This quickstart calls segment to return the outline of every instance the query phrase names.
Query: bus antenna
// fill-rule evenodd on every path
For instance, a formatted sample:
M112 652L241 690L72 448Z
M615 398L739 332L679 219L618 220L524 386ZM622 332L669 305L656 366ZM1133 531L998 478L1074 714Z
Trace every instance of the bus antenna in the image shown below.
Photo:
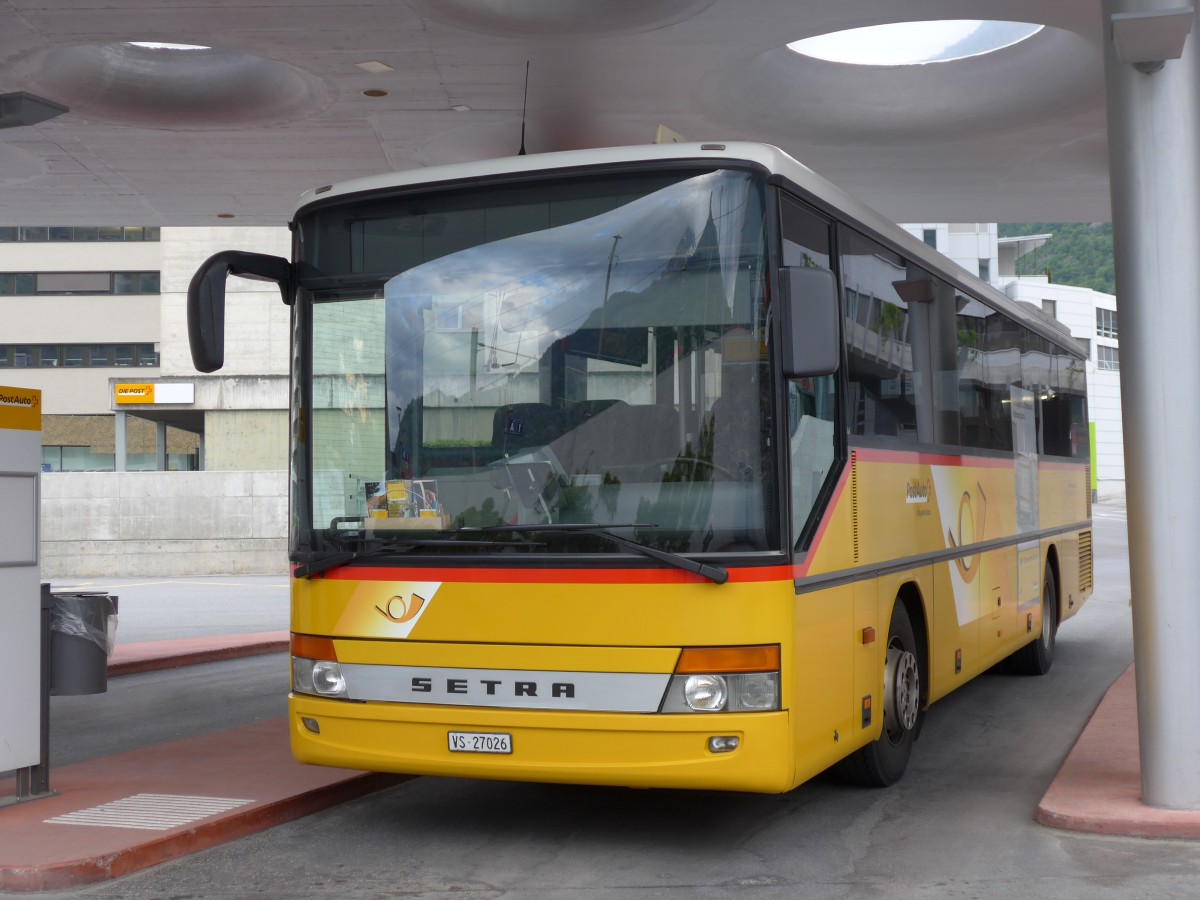
M525 140L526 116L529 78L529 61L527 60L522 116L520 149L518 155L526 155Z

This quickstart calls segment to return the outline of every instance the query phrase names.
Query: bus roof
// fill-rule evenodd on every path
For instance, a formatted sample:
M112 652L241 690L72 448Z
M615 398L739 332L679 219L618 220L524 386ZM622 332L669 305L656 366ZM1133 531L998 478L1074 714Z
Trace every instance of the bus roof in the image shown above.
M295 211L298 217L308 206L411 187L458 183L511 175L650 162L677 161L684 162L711 161L717 164L751 163L790 183L836 219L864 228L874 237L909 258L924 264L949 282L1083 358L1087 353L1064 326L1028 304L1018 303L974 275L775 146L762 143L739 141L652 144L522 155L414 169L352 179L305 191Z

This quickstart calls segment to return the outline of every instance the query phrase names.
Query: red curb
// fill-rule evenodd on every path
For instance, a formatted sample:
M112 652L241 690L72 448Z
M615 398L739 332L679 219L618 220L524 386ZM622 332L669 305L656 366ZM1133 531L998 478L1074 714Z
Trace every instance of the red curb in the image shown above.
M1086 833L1160 839L1200 840L1200 810L1175 810L1152 807L1143 803L1138 739L1135 674L1131 665L1110 687L1069 754L1037 809L1036 820L1046 826Z
M140 673L178 667L285 651L289 645L288 631L247 634L126 644L116 646L108 664L107 673L109 677Z

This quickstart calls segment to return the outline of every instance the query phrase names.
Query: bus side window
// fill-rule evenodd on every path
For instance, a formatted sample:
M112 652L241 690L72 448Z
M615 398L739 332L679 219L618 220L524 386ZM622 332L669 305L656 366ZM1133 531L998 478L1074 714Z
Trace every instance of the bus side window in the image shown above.
M818 497L835 461L836 376L828 375L789 381L787 387L788 420L787 425L791 491L790 517L793 543L797 546L811 533L810 523ZM830 224L789 195L781 195L780 210L781 217L782 261L784 266L830 269Z
M822 376L788 382L788 409L789 457L791 472L791 517L794 541L798 543L804 535L818 496L834 462L835 420L835 376Z
M847 406L847 430L852 435L886 436L905 442L916 442L918 438L915 373L909 306L899 295L893 283L907 281L907 265L899 255L842 225L839 232L843 288L843 338L846 344L848 389Z

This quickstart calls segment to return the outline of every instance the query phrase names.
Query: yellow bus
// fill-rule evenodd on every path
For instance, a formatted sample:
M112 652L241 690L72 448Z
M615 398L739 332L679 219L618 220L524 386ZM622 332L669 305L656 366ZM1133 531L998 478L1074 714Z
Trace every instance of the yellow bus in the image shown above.
M634 786L785 792L833 765L854 782L886 786L902 776L929 705L998 662L1032 675L1050 669L1058 625L1078 610L1093 588L1084 353L1061 325L992 289L774 147L734 142L635 147L523 156L352 180L306 193L295 214L293 260L231 251L214 255L195 275L189 293L189 325L196 368L211 372L222 365L226 275L275 280L292 311L291 559L293 563L290 728L293 755L305 763L412 774Z

